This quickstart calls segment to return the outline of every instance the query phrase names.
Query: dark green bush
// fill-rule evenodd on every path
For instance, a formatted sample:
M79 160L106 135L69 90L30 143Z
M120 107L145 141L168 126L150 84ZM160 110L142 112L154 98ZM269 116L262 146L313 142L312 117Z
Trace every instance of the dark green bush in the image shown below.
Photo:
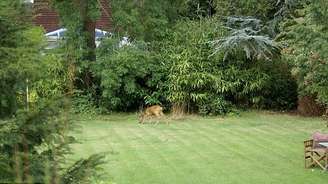
M165 61L160 61L156 55L147 49L147 45L142 42L131 42L130 44L121 46L119 39L113 38L108 38L110 39L104 40L102 45L98 51L98 60L94 67L94 71L100 82L100 87L101 95L99 103L102 106L111 111L124 111L137 109L145 103L152 104L159 104L164 101L164 94L159 92L159 90L164 83L164 74L162 70L165 66Z
M86 93L86 95L83 91L75 90L74 95L72 98L72 112L78 114L83 114L91 116L104 112L101 108L97 106L96 101L95 99L94 101L94 95L93 97L92 93Z
M203 100L203 102L199 103L198 106L198 112L202 115L223 115L232 112L234 108L232 104L221 96L211 96Z
M269 85L262 90L263 100L261 106L267 109L288 110L295 109L297 105L297 100L298 94L297 90L298 88L296 80L292 75L291 71L292 69L292 65L283 60L277 60L271 63L265 62L262 67L265 72L270 76Z
M316 98L317 102L327 107L328 105L328 49L328 36L327 32L328 26L328 17L327 13L328 5L325 0L310 0L303 4L297 11L302 13L295 18L287 19L282 25L283 31L278 37L280 41L288 45L284 56L290 60L294 64L293 73L294 76L297 80L299 96L313 96Z

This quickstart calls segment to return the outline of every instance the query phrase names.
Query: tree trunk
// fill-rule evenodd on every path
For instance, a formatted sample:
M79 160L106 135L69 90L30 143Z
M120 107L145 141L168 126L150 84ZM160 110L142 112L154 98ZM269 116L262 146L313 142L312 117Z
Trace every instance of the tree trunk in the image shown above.
M82 59L83 62L91 62L96 61L96 56L95 51L96 47L95 42L95 32L96 24L95 20L92 20L88 15L90 10L87 2L91 0L79 0L79 7L81 20L83 24L82 31L85 37L86 46ZM84 86L85 85L88 90L92 87L93 79L92 75L89 68L86 68L83 75Z
M96 47L95 42L95 30L96 22L87 17L83 24L83 32L85 32L86 38L86 52L83 58L82 57L83 61L88 62L92 62L96 61L96 56L95 51ZM92 88L93 81L93 77L91 72L90 71L89 67L87 67L84 75L84 82L88 90L91 86Z

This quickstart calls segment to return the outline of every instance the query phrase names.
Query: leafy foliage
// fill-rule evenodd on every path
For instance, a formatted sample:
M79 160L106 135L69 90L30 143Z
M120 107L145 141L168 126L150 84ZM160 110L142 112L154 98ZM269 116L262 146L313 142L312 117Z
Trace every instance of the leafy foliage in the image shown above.
M61 179L60 183L67 184L87 184L93 181L94 176L98 176L101 169L100 165L104 164L104 160L105 156L104 154L95 154L88 157L90 158L84 159L80 159L67 169Z
M94 101L92 94L90 93L86 93L86 94L82 91L75 90L74 92L74 96L72 98L72 113L83 115L87 115L90 117L97 114L106 112L106 110L102 110L101 108L97 106L96 101L95 99Z
M18 93L23 95L26 87L26 81L28 78L31 82L38 76L36 71L41 70L42 66L37 64L39 51L42 41L42 32L40 29L31 27L26 24L26 16L23 18L23 14L27 15L22 4L17 0L12 1L1 1L0 6L0 69L0 117L9 116L13 114L18 108L20 106L24 105L24 101L20 101L18 97Z
M274 57L280 54L280 49L278 45L272 41L269 37L258 35L251 35L247 34L246 30L240 30L233 32L229 37L214 41L213 44L217 45L215 53L216 52L221 52L225 53L225 58L238 55L242 51L246 54L246 58L251 60L264 58L265 59L269 59Z
M181 16L190 18L191 19L197 19L207 17L211 17L216 13L215 4L215 0L188 0L184 1L184 6L185 8L179 11Z
M95 72L101 82L101 98L100 103L109 110L124 110L135 109L144 104L144 100L150 104L159 104L163 99L163 94L158 93L158 89L163 85L163 81L164 73L161 72L165 67L165 62L157 60L156 56L151 52L143 42L132 42L128 45L120 45L119 39L114 38L103 41L103 45L99 49L99 58L97 63L95 66Z
M229 39L224 37L227 33L224 27L214 19L208 20L183 22L177 25L176 29L166 46L167 52L167 58L172 64L169 76L169 94L168 99L173 103L186 104L186 106L197 107L202 113L215 114L225 113L231 111L231 104L242 106L271 107L278 108L293 108L295 103L295 98L287 98L292 95L296 96L293 86L293 80L290 74L290 68L288 67L283 70L277 68L282 62L277 63L266 61L256 56L269 52L272 47L276 54L280 53L278 47L272 46L273 42L269 38L271 45L263 45L263 42L241 42L237 41L233 44L236 48L243 47L240 43L244 43L246 48L259 49L249 53L249 55L243 53L244 51L240 49L231 51L229 57L225 53L221 52L214 53L217 48L212 48L212 40ZM274 80L282 80L281 87L274 88L275 84ZM290 87L283 90L285 92L289 90L291 92L283 94L279 92L285 87ZM284 75L279 75L280 70L287 73ZM271 58L276 60L280 58ZM291 106L286 105L291 103ZM237 39L244 39L239 37Z
M48 170L47 167L52 167L52 169L58 169L54 167L64 160L62 160L63 155L69 151L67 145L73 141L72 137L66 136L65 132L70 124L65 116L58 116L62 113L59 109L64 105L62 101L57 100L55 104L50 104L47 102L38 104L38 108L28 111L20 111L17 115L17 117L9 121L2 123L0 128L1 132L0 143L0 153L2 158L4 158L1 165L3 165L1 173L7 173L6 178L0 178L4 181L13 182L17 180L21 182L32 180L35 182L42 182Z
M223 36L224 30L214 28L219 28L219 25L214 20L203 21L196 21L182 22L176 25L175 29L165 47L166 53L166 59L172 63L169 75L168 74L169 94L168 99L175 104L184 104L188 106L193 106L193 104L204 104L203 101L211 96L221 96L220 92L225 85L224 81L220 81L220 76L216 75L221 71L217 71L217 64L210 59L211 49L210 45L208 41L215 37Z
M217 97L213 96L207 96L207 98L203 100L199 105L198 103L198 108L199 114L204 115L224 115L229 113L233 111L235 111L235 109L232 104L232 103L226 100L221 96Z
M249 17L228 17L226 24L232 31L230 36L213 41L212 43L216 46L214 54L218 52L226 53L224 55L224 59L227 59L228 57L237 58L244 58L250 60L271 59L280 55L280 46L267 36L260 35L262 31L263 26L260 20ZM239 55L244 52L245 54Z
M139 1L123 0L111 0L114 28L115 32L121 35L130 37L137 40L143 40L148 42L163 39L165 35L165 30L171 26L179 17L179 9L183 8L183 5L185 5L184 0L164 0L160 1L148 0Z
M328 35L326 31L328 27L327 16L327 3L324 1L311 1L303 4L303 8L298 10L300 12L304 12L293 19L287 19L282 26L284 31L284 32L279 35L278 39L283 42L288 44L288 46L285 50L285 56L291 60L295 60L295 67L293 71L294 74L298 80L299 90L300 94L303 95L316 96L318 101L327 105L328 103L328 85L327 80L328 62L327 64L328 56L328 51L326 45L327 45Z
M256 106L267 109L282 110L291 110L296 108L297 102L297 83L291 72L293 65L285 60L280 59L269 62L261 62L260 67L269 77L267 83L262 90L257 94L261 97L259 98L260 102Z
M48 53L42 50L43 46L43 31L29 24L29 14L27 14L24 4L19 0L5 0L0 2L0 74L0 117L4 116L8 119L0 121L0 183L63 183L61 177L64 173L66 178L73 177L77 172L73 173L69 172L65 173L64 166L66 160L65 156L70 153L69 145L75 142L75 138L67 134L72 130L72 124L69 115L69 101L65 98L57 98L67 91L66 80L68 79L65 65L57 54L52 53ZM84 161L89 165L75 163L75 170L81 172L88 170L90 175L86 175L82 178L75 178L74 182L65 181L65 183L85 183L93 175L95 167L99 165L102 157L93 156ZM24 99L26 95L25 90L28 86L31 92L35 98L33 103ZM29 108L24 108L25 103L29 103Z
M258 19L265 20L269 20L273 19L274 14L277 10L279 7L279 1L281 0L243 0L239 1L231 0L216 0L215 3L216 3L217 13L222 16L248 16L257 17Z
M43 69L39 72L42 77L35 81L32 87L33 88L34 88L36 92L38 97L43 98L50 98L58 96L63 95L68 92L69 86L69 77L68 68L67 64L60 55L60 54L55 51L50 51L52 52L48 52L41 58L43 59L39 62L43 67Z
M0 127L0 156L1 174L0 182L28 182L41 183L45 182L54 183L87 183L96 172L95 168L99 167L104 157L100 155L93 155L87 159L82 159L66 170L63 166L66 163L65 156L70 153L69 145L75 142L75 138L68 135L68 131L72 129L72 122L67 115L68 100L56 99L54 100L41 102L36 104L36 108L33 108L28 111L21 111L17 113L17 117L8 121L1 122Z

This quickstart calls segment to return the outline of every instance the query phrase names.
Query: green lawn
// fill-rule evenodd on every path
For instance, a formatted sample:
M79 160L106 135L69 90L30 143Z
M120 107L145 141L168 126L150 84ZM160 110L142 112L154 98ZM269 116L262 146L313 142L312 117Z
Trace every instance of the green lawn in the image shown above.
M133 114L123 114L98 117L99 120L89 120L81 121L83 131L79 137L83 144L74 145L75 158L88 156L93 153L108 152L107 163L104 167L108 174L108 179L118 184L237 184L320 184L328 183L328 174L318 169L304 169L303 154L303 141L309 137L315 130L326 131L325 124L321 119L307 118L263 112L247 112L238 117L230 117L222 118L216 117L206 118L191 116L183 120L172 121L170 125L160 124L156 126L149 124L141 125L137 124L137 117Z

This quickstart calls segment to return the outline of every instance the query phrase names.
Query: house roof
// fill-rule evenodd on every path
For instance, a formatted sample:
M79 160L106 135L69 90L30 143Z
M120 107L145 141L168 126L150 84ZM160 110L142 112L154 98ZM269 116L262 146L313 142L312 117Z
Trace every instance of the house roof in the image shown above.
M33 8L35 12L35 17L33 21L35 25L41 26L45 29L47 33L50 32L60 29L61 27L58 13L50 7L49 2L49 0L34 0ZM112 26L111 15L111 8L109 4L109 0L99 0L101 3L101 16L96 22L96 28L107 31L110 31Z

